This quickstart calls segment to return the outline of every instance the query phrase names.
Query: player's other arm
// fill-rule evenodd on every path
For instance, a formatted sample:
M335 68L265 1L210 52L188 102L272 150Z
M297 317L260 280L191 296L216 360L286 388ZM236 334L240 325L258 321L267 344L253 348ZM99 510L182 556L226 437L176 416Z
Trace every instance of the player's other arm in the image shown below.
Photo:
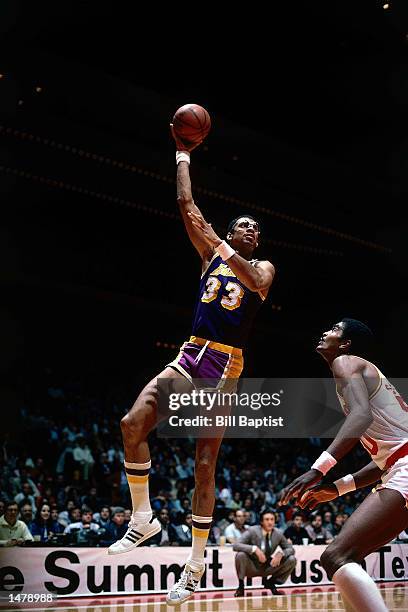
M257 292L266 292L271 285L275 274L275 269L272 263L265 261L258 262L255 266L251 264L237 253L235 253L228 260L228 266L233 271L236 276L250 291Z
M229 268L233 271L236 276L250 291L266 293L272 283L275 273L275 267L268 261L258 262L256 266L253 265L232 249L232 254L227 260ZM209 247L213 250L220 246L223 242L213 229L211 224L207 223L201 214L191 211L188 214L194 227L199 234L206 242Z
M339 386L349 412L347 417L332 443L317 460L309 471L295 480L283 490L280 503L284 504L289 502L291 498L301 497L306 490L319 482L326 473L343 457L354 447L372 422L373 418L369 404L368 392L362 374L364 366L364 361L350 356L343 355L333 360L332 369L336 382Z
M327 502L355 490L366 487L379 481L383 472L373 460L371 462L358 471L353 474L349 474L333 483L329 483L324 485L319 485L307 491L302 497L299 502L299 506L304 509L307 508L313 510L318 504Z
M189 237L191 241L203 260L210 260L213 254L213 250L203 238L200 232L194 227L190 213L194 213L203 219L203 215L194 202L192 195L191 183L189 171L189 165L187 161L179 161L177 168L177 200L182 218Z

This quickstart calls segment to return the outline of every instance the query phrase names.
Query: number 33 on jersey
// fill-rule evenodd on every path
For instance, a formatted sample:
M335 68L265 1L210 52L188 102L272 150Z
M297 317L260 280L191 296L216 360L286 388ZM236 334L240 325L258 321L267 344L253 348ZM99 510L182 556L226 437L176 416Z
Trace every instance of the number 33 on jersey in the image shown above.
M193 334L199 337L207 338L240 348L244 346L255 316L264 299L261 293L253 292L246 288L237 278L225 262L216 253L201 278L199 294L196 306L193 327ZM252 260L250 264L255 265L258 260Z

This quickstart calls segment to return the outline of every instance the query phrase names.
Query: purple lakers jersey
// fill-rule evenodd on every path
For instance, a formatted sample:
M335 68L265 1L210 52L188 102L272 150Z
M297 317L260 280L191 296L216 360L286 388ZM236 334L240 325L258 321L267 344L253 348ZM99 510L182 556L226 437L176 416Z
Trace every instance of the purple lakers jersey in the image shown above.
M255 316L264 299L260 293L249 291L217 253L212 259L207 269L203 274L201 278L199 293L195 310L192 335L242 349L246 341ZM249 262L254 265L256 260Z

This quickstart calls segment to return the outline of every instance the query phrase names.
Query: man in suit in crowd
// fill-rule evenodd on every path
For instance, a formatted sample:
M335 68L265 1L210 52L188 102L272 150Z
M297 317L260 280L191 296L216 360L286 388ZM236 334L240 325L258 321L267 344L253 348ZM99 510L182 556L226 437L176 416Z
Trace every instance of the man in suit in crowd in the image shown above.
M244 597L244 582L246 577L262 576L264 580L264 586L276 595L283 594L277 590L276 585L284 583L296 565L296 561L293 548L279 529L275 528L275 517L272 511L263 511L260 517L260 525L255 525L246 530L238 542L234 544L233 550L237 552L235 562L239 585L235 593L235 597ZM281 551L275 552L279 545Z

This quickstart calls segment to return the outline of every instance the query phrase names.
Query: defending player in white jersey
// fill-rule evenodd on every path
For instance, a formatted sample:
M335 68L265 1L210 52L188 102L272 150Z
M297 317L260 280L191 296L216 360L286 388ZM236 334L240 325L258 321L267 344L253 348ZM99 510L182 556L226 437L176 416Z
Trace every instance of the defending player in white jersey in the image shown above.
M333 373L340 402L347 418L330 446L320 456L309 471L296 479L282 491L280 504L285 504L295 497L302 508L313 508L320 503L329 501L356 489L381 481L375 492L367 496L362 503L353 513L336 539L327 547L320 560L328 576L336 584L346 603L358 612L380 612L387 610L375 583L362 568L360 563L369 554L389 542L408 526L408 406L400 395L373 363L355 354L366 355L364 348L372 339L372 333L366 325L353 319L344 319L323 334L316 349L327 362ZM354 474L349 474L331 484L323 484L314 487L332 467L354 447L359 439L373 459L369 464Z

